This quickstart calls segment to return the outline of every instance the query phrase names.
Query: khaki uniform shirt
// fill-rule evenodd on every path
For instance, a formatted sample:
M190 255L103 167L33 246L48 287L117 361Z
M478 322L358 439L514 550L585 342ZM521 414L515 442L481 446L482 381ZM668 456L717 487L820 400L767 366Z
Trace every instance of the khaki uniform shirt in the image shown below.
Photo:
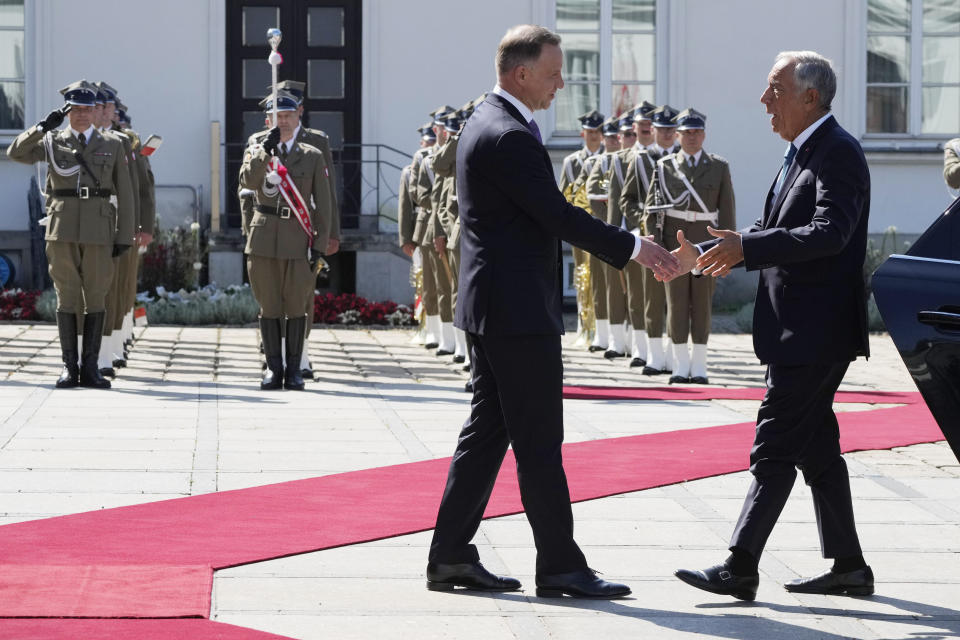
M323 251L329 238L331 218L328 169L321 152L316 148L301 142L294 142L285 162L288 173L302 196L310 215L314 235L312 248ZM308 258L308 240L293 212L286 218L254 211L250 223L245 254L285 259ZM288 206L276 186L266 183L267 166L270 158L261 145L257 144L246 150L240 176L241 186L254 191L257 205L273 208L280 208Z
M404 167L401 172L399 188L398 189L398 211L397 215L399 239L399 247L409 243L413 243L413 234L416 221L416 214L414 202L410 192L410 173L412 168L412 164Z
M149 158L141 154L141 138L133 129L121 129L120 131L128 136L131 140L135 161L133 165L139 185L139 232L154 234L155 230L156 211L155 182Z
M669 202L673 202L676 210L699 212L703 211L696 198L689 194L673 162L675 158L680 171L697 193L709 212L718 212L717 229L733 229L735 225L735 204L734 195L728 162L722 157L703 151L696 167L689 167L682 153L666 155L658 161L658 165L663 193ZM647 204L653 204L654 195L651 191L647 199ZM708 239L690 239L695 242Z
M45 236L46 240L98 245L134 245L134 197L127 168L129 159L120 140L114 136L106 136L95 130L83 151L69 128L49 132L52 157L48 157L43 132L37 127L32 127L18 136L6 151L11 159L28 164L44 161L56 164L62 172L70 172L81 166L74 155L78 150L94 175L81 167L77 173L67 176L61 176L53 166L48 169L47 213L50 217ZM107 190L116 196L116 206L106 197L81 198L54 196L52 190L68 189L74 191L82 188Z
M434 188L435 196L433 200L440 229L439 235L451 238L458 218L458 208L455 212L450 210L451 200L451 194L455 205L456 158L459 136L451 136L435 156L433 166L438 184L440 185L440 189Z
M960 138L956 138L951 140L944 145L944 179L949 187L955 189L960 189Z
M433 154L439 150L436 145L427 150L416 167L413 196L418 208L414 236L417 243L423 246L432 244L439 226L438 221L433 211L433 202L431 197L436 176L433 169Z

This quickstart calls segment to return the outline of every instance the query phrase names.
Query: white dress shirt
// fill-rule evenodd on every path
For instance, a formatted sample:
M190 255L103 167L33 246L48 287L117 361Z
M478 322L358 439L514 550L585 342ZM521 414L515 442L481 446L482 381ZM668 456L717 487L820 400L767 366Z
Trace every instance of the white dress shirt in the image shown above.
M93 134L97 129L92 125L90 125L87 130L83 133L86 143L90 142ZM70 131L75 138L79 140L80 133L70 127Z

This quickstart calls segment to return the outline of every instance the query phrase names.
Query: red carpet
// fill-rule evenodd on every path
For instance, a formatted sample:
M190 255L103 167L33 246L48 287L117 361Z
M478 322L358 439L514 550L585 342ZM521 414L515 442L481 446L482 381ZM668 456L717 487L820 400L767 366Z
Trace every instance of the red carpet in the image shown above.
M763 400L765 388L676 387L672 386L629 387L565 386L563 393L564 399L621 400L674 400L691 401L721 399L730 400ZM923 401L919 392L893 392L861 391L853 392L839 391L834 400L841 403L892 404L911 404Z
M167 620L161 619L143 620L67 619L0 619L0 638L7 640L290 640L286 637L236 626L200 619Z
M18 569L0 566L0 617L35 616L145 617L208 615L210 571L202 567L221 568L432 529L449 462L449 458L358 471L303 480L0 526L0 565L19 565ZM580 501L746 469L755 424L747 423L576 443L563 447L572 500ZM839 414L844 451L887 448L944 439L925 405L920 403L897 408ZM488 518L522 511L512 458L507 457L486 514ZM853 394L842 399L857 402L918 402L918 394ZM755 390L695 389L700 398L757 395ZM62 568L97 581L96 591L71 578L65 587ZM172 625L170 635L141 635L137 638L222 637L214 635L177 635ZM18 637L5 634L11 621L0 621L0 637ZM202 603L196 596L202 582L206 590ZM618 390L622 393L648 393L652 390ZM71 637L98 638L83 631ZM35 635L29 638L58 638L67 636Z

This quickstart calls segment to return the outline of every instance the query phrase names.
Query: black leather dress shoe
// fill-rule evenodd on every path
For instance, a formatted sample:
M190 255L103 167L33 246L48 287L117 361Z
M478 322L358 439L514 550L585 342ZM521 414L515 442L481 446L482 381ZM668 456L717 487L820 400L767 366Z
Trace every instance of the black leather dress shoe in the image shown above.
M731 572L724 563L701 570L692 570L680 569L675 572L675 576L687 584L709 592L724 595L729 595L741 600L754 601L756 596L759 580L758 576L739 576Z
M468 363L462 367L462 370L465 372L469 372L471 369L471 365Z
M105 377L116 378L116 370L112 367L101 367L100 370L101 375Z
M473 387L472 380L468 380L465 384L464 387L464 391L469 393L473 393L474 389Z
M646 361L640 358L633 358L629 365L631 368L636 367L646 367Z
M546 598L557 598L567 595L572 597L594 599L612 599L624 597L631 594L631 590L627 585L605 581L599 578L592 569L584 569L577 571L560 574L536 576L536 596Z
M623 352L619 352L614 350L608 349L604 354L605 359L612 359L621 358L625 355Z
M665 373L665 371L660 369L655 368L650 366L644 366L642 370L642 374L648 376L652 376L661 375Z
M695 376L690 378L689 382L693 384L700 384L704 385L709 384L708 378L703 376Z
M443 349L438 349L435 353L436 356L444 356L453 355L454 352L449 350Z
M435 342L430 342L432 343L425 343L424 347L429 350L435 349L439 347L439 343Z
M463 355L455 355L453 359L453 363L460 364L465 362L465 356Z
M669 379L669 384L687 384L691 381L689 377L682 376L678 375L672 375Z
M798 593L827 594L840 595L844 594L862 596L874 594L874 577L871 567L867 566L850 572L836 573L831 570L812 578L803 578L792 581L784 586L787 591Z
M432 591L450 591L457 587L473 590L497 592L515 591L521 589L521 583L514 578L497 576L486 570L480 562L449 564L430 562L427 566L427 588Z
M607 348L603 346L595 345L591 345L588 347L588 351L592 353L594 352L601 351L606 351Z

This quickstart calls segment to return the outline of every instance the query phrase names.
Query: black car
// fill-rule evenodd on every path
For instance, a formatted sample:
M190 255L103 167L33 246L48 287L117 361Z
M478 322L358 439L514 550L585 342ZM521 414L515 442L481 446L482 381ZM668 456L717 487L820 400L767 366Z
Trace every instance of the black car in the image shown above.
M873 275L872 286L877 304L890 335L929 408L955 454L960 460L960 197L928 229L904 255L891 255Z

